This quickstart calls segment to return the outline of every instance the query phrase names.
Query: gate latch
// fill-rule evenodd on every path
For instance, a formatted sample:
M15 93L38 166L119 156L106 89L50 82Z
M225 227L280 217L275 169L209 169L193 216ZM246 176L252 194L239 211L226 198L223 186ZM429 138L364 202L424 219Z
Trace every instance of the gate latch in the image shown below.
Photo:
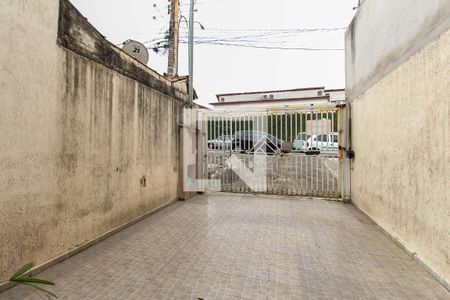
M349 159L353 159L355 156L355 154L353 150L346 150L346 157Z
M349 149L347 150L344 146L343 148L340 144L339 146L339 150L342 151L346 152L345 153L346 158L351 159L353 159L355 156L355 154L353 150Z

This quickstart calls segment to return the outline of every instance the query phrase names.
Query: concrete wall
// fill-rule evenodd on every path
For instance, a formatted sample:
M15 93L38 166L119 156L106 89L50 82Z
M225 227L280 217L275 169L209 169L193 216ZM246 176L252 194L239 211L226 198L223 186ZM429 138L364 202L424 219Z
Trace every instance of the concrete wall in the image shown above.
M0 46L0 281L10 276L13 270L30 261L40 265L146 213L177 199L179 175L179 124L186 95L167 80L128 56L104 40L69 3L52 0L38 1L8 1L0 1L0 37L3 41Z
M351 143L356 155L351 167L351 196L353 203L366 213L429 268L432 273L447 287L450 280L450 191L449 187L450 169L449 141L450 57L450 1L388 1L366 0L347 33L346 65L347 69L347 93L351 107Z
M450 5L448 0L368 0L363 3L346 33L346 89L347 97L356 97L407 60L411 56L449 28L450 24Z

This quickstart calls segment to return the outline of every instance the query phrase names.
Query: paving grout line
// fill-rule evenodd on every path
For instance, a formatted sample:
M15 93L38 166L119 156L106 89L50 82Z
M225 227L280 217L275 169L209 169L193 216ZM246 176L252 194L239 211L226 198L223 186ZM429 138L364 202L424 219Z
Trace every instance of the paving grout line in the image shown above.
M131 226L136 224L150 216L177 202L179 200L173 200L159 207L145 213L124 224L121 225L91 240L48 261L40 265L33 268L24 275L34 276L81 252L95 245L119 232ZM0 284L0 294L7 290L12 288L18 284L7 281Z

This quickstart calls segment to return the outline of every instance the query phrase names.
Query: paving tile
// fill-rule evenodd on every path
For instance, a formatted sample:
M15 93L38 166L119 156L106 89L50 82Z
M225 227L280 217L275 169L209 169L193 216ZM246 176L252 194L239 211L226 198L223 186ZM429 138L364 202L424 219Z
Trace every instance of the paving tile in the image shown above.
M435 280L379 230L372 222L353 207L342 203L287 197L217 193L198 196L186 202L178 202L57 265L43 272L38 276L58 282L54 290L60 299L110 299L114 300L135 299L359 299L450 299L450 294ZM28 287L19 286L0 294L0 299L17 300L43 299Z

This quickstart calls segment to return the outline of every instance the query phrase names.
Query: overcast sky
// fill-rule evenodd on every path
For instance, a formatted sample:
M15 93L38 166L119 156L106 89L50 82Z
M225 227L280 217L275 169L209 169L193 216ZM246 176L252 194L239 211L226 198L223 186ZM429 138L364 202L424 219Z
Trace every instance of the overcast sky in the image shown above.
M216 101L215 95L221 93L285 89L315 86L324 86L328 88L341 88L345 87L344 50L296 50L264 49L272 48L344 49L344 30L340 29L348 26L355 12L356 0L197 0L195 20L201 22L205 30L196 25L197 41L205 43L195 45L194 70L194 84L202 104ZM106 38L116 45L130 38L146 43L145 46L153 47L157 41L162 39L169 25L168 0L70 0ZM150 51L149 66L162 74L167 71L167 55ZM187 44L180 43L179 75L187 74ZM188 17L188 0L181 0L182 15ZM187 33L186 24L181 22L181 40ZM216 45L217 43L239 45L237 46ZM333 29L329 30L310 31L318 29Z

